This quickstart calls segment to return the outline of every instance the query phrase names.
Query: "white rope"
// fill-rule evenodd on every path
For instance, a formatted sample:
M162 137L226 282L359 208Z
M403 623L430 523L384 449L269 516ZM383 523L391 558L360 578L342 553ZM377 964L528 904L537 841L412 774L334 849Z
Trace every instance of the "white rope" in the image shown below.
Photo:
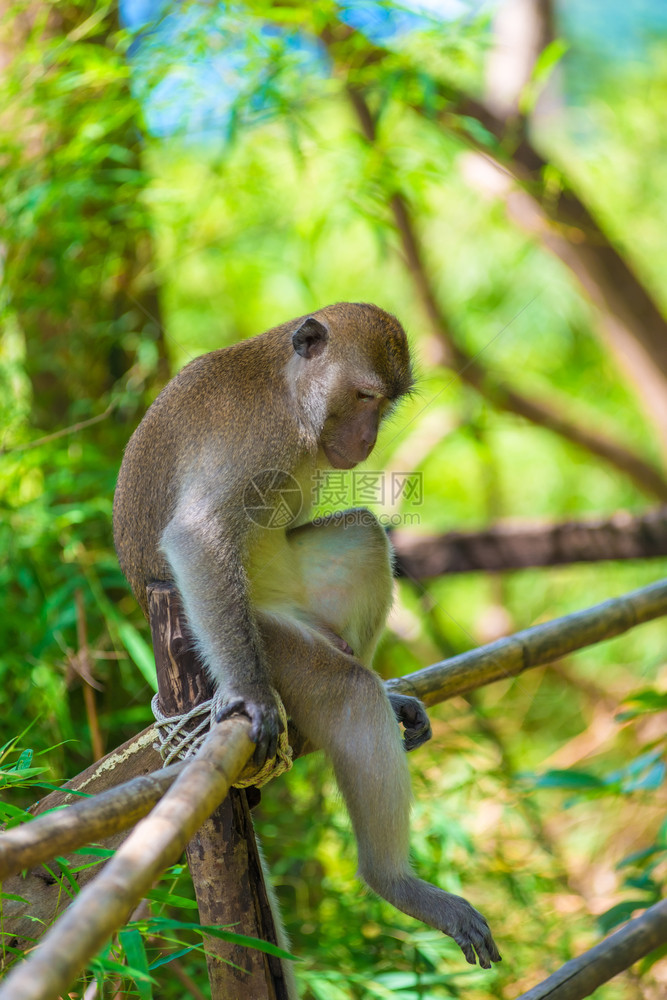
M154 747L161 755L164 768L176 760L183 760L193 756L198 752L207 736L211 725L217 721L217 715L225 703L224 697L219 690L212 698L197 705L187 712L180 715L168 716L163 713L159 705L159 696L155 694L151 702L158 739ZM293 765L293 751L288 742L286 710L278 694L274 689L274 693L284 727L279 737L276 757L266 762L260 771L248 778L241 779L233 787L246 787L252 785L260 787L273 778L291 769Z

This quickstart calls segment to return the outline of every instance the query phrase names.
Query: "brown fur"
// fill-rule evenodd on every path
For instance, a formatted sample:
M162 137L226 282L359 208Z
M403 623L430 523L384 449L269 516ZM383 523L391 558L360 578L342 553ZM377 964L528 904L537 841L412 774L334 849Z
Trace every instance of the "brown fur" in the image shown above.
M408 864L409 775L395 714L403 721L410 746L429 738L428 720L420 703L410 698L389 699L370 663L391 602L392 579L389 550L383 530L368 511L348 511L315 524L306 523L313 475L320 468L352 468L372 450L380 420L413 383L406 333L394 317L372 305L340 303L282 325L248 341L196 358L171 381L153 404L127 446L114 502L114 535L120 563L145 614L147 582L173 579L179 591L194 639L208 671L226 695L223 716L242 710L251 718L258 760L274 753L280 722L270 685L274 685L299 729L330 756L358 838L360 872L370 886L399 908L455 937L470 962L486 966L500 958L485 920L467 902L413 877ZM256 525L243 507L249 483L288 483L290 475L299 483L306 502L298 520L285 531Z

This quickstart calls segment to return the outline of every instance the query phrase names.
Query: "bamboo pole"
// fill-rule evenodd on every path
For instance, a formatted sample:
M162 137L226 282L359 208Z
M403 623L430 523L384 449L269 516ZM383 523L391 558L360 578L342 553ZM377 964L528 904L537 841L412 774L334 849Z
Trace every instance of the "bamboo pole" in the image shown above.
M580 1000L591 995L595 989L632 965L655 949L667 942L667 899L659 902L645 911L641 916L631 921L612 935L581 955L565 964L545 980L521 995L517 1000Z
M32 821L0 834L0 879L69 851L127 829L135 824L152 809L183 769L185 763L175 763L164 769L137 778L89 798L81 799L67 807L38 816Z
M386 689L414 695L430 706L498 680L517 675L525 670L543 665L576 650L612 637L667 613L667 579L593 607L531 628L404 676L386 681ZM57 852L39 831L47 828L43 826L33 833L37 820L0 835L0 877L53 857ZM77 800L72 808L82 820L79 828L73 816L67 847L58 847L61 851L83 845L101 833L93 831L84 818L93 814L97 802L105 803L113 815L115 796L106 792L95 797L89 808ZM133 807L139 809L139 800L147 794L140 784L129 783L111 790ZM101 776L108 780L109 765L120 752L114 751L95 766L95 776L80 786L94 791ZM305 745L297 732L290 727L290 741L296 757L312 751L312 747ZM61 803L66 789L48 795L39 805L40 810ZM65 820L55 819L61 814L53 814L54 830L68 825ZM79 788L78 778L69 784ZM127 798L124 788L138 790L131 791ZM136 821L131 818L125 828Z
M57 877L60 868L52 853L45 849L35 861L35 867L20 870L20 860L15 869L21 873L3 879L2 891L9 896L3 900L2 911L3 930L7 947L0 957L0 979L6 972L6 968L17 960L20 952L34 948L36 940L69 905L71 893L63 890L62 880ZM141 775L147 775L161 767L160 755L152 748L157 736L153 726L140 732L33 805L29 811L36 816L60 806L75 804L95 794L99 794ZM73 869L72 877L79 890L99 872L99 857L80 852L75 857L66 858ZM127 830L102 838L102 846L115 851L127 835ZM16 837L20 836L19 829L27 832L30 824L16 828ZM82 846L86 841L85 835L78 840ZM39 862L48 862L48 872ZM0 833L1 844L7 833Z
M0 991L0 1000L45 1000L63 991L82 966L123 921L150 886L160 870L176 858L192 834L221 799L249 757L252 747L247 737L247 722L238 718L226 723L231 739L229 747L220 742L227 729L217 726L207 742L207 757L189 765L148 819L142 821L94 883L87 885L29 959L10 973ZM588 609L536 627L388 683L387 687L420 696L431 705L501 678L518 675L525 669L547 663L577 649L611 637L667 612L667 581L662 581ZM144 744L138 741L139 755L115 752L89 770L83 784L90 788L99 780L108 780L109 761L117 759L121 772L142 755ZM39 838L39 827L30 851L40 842L40 858L56 853L53 845ZM88 835L78 832L76 839L84 843ZM54 814L54 826L66 822ZM62 802L64 792L53 793ZM20 837L22 831L15 830L12 837ZM89 802L93 810L99 800ZM39 805L45 807L51 796Z
M0 1000L49 1000L65 994L72 981L89 959L127 918L164 868L175 862L194 833L225 796L249 759L254 747L249 737L250 720L238 716L214 726L199 754L183 770L171 788L148 816L139 823L95 880L86 886L27 959L11 971L0 987Z
M435 704L493 682L521 674L525 670L549 663L578 649L613 637L667 613L667 579L586 609L516 633L511 636L454 657L405 676L386 681L388 690L409 694L419 698L427 705Z
M277 945L279 941L266 887L245 789L233 789L194 834L186 848L188 864L196 895L200 924L223 927L233 924L235 932ZM148 587L150 620L156 663L160 706L165 715L180 716L213 694L213 688L191 645L183 641L185 622L176 589L162 582ZM259 950L211 936L205 936L207 966L212 1000L242 997L246 1000L288 1000L289 969L284 969L279 959ZM260 797L256 789L250 789L257 802Z

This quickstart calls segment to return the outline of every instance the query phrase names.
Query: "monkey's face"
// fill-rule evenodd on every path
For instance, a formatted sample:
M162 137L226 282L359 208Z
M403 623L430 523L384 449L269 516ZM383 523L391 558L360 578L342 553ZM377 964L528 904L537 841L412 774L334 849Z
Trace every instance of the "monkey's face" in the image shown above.
M350 394L344 408L329 417L325 423L320 441L324 453L331 466L336 469L351 469L368 458L376 442L380 421L389 404L388 400L380 394L371 391L357 390Z
M290 337L295 354L289 363L292 379L302 389L297 394L309 401L305 411L325 419L319 437L320 448L333 468L347 471L368 458L376 442L380 421L398 399L411 390L413 378L406 333L395 318L371 305L343 303L323 309L315 316L305 317Z

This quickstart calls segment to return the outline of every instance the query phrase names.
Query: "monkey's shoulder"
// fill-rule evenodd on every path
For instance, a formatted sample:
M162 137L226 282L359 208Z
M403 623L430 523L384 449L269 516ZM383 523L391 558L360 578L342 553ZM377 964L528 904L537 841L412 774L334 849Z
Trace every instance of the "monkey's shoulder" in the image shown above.
M247 414L256 408L258 398L264 394L261 390L254 394L248 392L245 381L220 351L195 358L169 381L148 409L133 436L129 445L135 448L142 443L151 448L163 445L192 447L197 441L221 433L241 438L248 425ZM283 395L278 387L273 394L269 389L262 413L271 408L271 396Z
M273 398L282 396L287 390L284 371L291 354L263 335L198 356L184 366L165 387L156 401L163 405L178 400L179 404L196 411L203 405L238 404L244 400L266 397L268 403Z

